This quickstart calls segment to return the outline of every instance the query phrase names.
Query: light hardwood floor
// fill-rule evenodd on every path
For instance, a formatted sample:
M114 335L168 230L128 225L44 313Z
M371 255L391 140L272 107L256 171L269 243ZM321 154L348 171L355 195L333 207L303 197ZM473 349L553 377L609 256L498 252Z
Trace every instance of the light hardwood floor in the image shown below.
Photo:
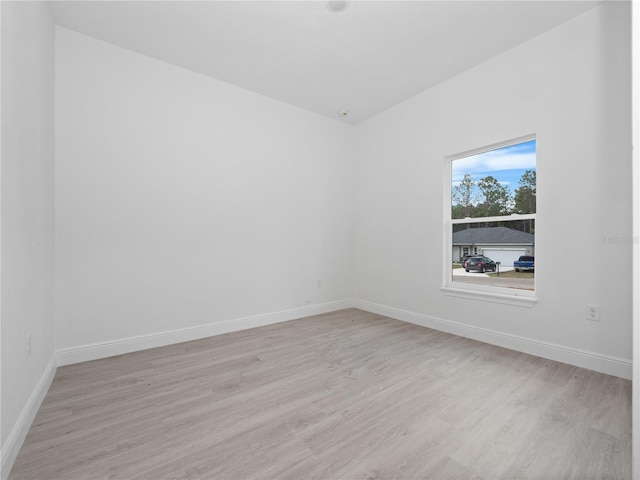
M11 473L10 480L164 479L486 479L625 479L631 476L631 382L352 309L338 312L60 368L29 433Z

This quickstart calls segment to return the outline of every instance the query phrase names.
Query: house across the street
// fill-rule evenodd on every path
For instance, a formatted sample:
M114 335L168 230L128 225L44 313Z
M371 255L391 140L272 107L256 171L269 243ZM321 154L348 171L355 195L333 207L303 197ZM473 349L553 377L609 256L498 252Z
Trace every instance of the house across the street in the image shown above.
M534 234L524 232L504 227L482 227L480 228L469 228L453 233L452 240L452 260L457 261L466 255L484 255L505 266L510 266L522 255L534 255Z

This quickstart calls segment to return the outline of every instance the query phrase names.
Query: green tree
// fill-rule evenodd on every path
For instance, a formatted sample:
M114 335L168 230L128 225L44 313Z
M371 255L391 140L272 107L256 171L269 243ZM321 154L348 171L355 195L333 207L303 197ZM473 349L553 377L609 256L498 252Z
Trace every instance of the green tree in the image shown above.
M465 174L460 183L452 188L452 218L463 218L472 216L474 205L477 201L477 194L475 189L476 183L469 174Z
M490 175L476 182L481 193L482 203L478 207L483 216L496 216L509 214L513 201L513 197L508 186L503 185L494 177Z
M526 170L521 177L519 181L519 187L515 191L515 200L514 213L524 214L536 213L536 170ZM528 233L535 233L534 220L524 220L524 230Z
M534 213L536 212L536 170L526 170L519 181L519 187L515 191L515 208L514 206L515 213L523 214Z

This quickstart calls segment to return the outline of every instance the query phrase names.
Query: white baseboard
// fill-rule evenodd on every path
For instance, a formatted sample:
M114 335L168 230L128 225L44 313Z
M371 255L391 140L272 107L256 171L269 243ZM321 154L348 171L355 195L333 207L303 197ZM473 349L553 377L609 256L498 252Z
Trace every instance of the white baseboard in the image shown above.
M0 475L1 480L7 479L28 432L56 373L56 355L54 354L51 358L38 382L27 401L8 437L2 451L0 464L2 465Z
M57 365L61 366L79 363L142 350L169 345L242 330L335 311L353 306L353 301L348 299L338 301L301 307L293 309L229 320L192 327L115 340L106 342L61 349L57 353Z
M625 359L608 356L517 336L487 329L472 326L432 316L421 314L362 300L353 300L353 307L399 320L495 345L552 360L627 379L632 379L632 361Z
M536 340L473 326L449 320L357 299L345 299L338 301L224 321L215 323L94 344L57 350L57 366L63 366L158 347L179 343L315 315L352 307L403 321L537 356L628 379L632 378L632 361Z

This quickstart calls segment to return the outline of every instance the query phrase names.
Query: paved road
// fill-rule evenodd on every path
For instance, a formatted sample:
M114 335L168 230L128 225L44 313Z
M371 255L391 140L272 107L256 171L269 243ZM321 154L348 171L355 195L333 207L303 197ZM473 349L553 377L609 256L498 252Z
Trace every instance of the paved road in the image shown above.
M458 269L453 269L453 276L469 276L473 277L484 276L488 276L485 274L483 274L479 272L475 271L466 272L464 268L456 268ZM512 266L502 266L501 264L500 269L500 273L510 271L514 270Z

